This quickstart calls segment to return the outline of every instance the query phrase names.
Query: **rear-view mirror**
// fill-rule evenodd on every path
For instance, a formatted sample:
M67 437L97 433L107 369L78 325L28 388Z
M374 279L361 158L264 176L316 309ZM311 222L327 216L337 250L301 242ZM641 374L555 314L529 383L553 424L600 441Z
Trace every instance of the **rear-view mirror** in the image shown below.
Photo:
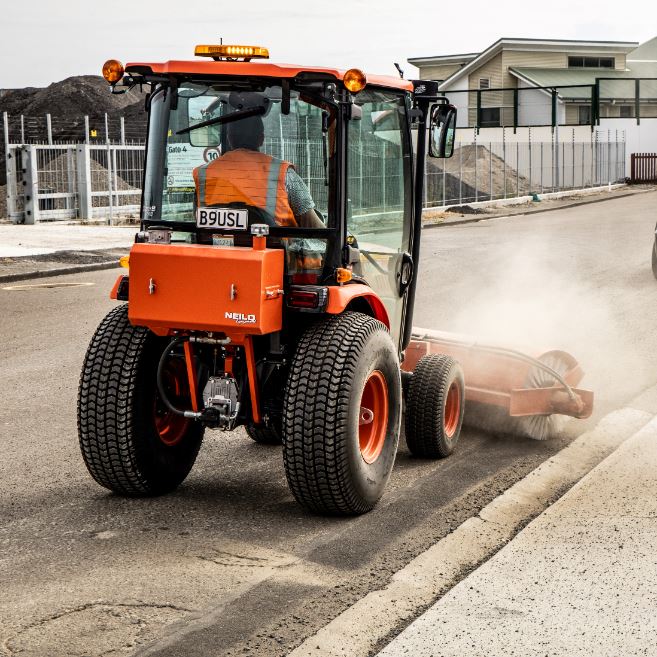
M429 153L431 157L448 158L452 156L454 150L454 146L456 123L456 109L453 105L447 104L442 104L433 106L431 112L429 133Z

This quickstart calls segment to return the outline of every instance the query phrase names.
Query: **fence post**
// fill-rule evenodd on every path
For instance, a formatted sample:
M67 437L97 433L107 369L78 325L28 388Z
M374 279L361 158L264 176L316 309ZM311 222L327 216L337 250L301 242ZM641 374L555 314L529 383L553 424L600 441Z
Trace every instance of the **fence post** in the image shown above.
M463 162L463 146L459 150L459 205L462 204L462 192Z
M46 116L47 130L47 134L48 144L51 145L53 144L52 131L52 124L51 117L50 113L47 113Z
M520 194L520 143L516 138L516 199ZM515 133L515 127L514 130Z
M76 158L75 147L66 148L65 154L67 167L67 181L68 193L74 195L66 198L66 209L70 210L74 210L76 201L75 196L76 182L75 175L76 168L74 163Z
M90 129L89 116L85 115L84 119L85 127L85 139L84 143L88 145L89 144L90 136Z
M91 176L90 153L90 146L87 144L80 144L76 146L77 170L77 184L78 206L79 219L84 220L92 220L92 193Z
M442 206L446 205L446 199L445 201L446 193L446 163L447 162L443 161L442 174L443 172L442 179ZM425 169L426 171L426 166Z
M531 133L531 127L528 127L528 160L529 182L529 186L528 193L531 194L533 193L532 178L532 156Z
M507 174L506 151L505 128L504 126L502 129L502 146L503 154L502 152L503 168L503 198L506 198L507 194Z
M104 116L105 120L105 135L106 139L107 155L106 159L107 167L108 193L108 200L109 216L107 222L111 226L113 222L113 195L111 149L110 144L109 129L108 116L106 112Z
M540 178L541 194L543 194L544 188L544 184L543 179L544 173L543 168L544 170L544 154L543 156L544 143L545 142L541 141L540 156Z
M559 126L558 121L554 127L554 141L553 139L554 147L553 161L554 171L554 176L556 179L556 192L560 191L560 172L559 149ZM555 182L553 179L553 184Z
M122 115L120 118L120 136L121 144L125 146L125 123L124 118Z
M609 188L611 184L611 151L610 130L607 130L607 134L608 138L607 143L607 179Z
M582 142L581 167L581 186L582 188L586 187L585 180L585 144L583 140Z
M22 113L20 117L21 131L21 143L24 144L25 142L25 133L24 116Z
M573 190L575 187L575 128L572 129L571 144L572 153L571 156L572 166L571 183Z
M596 186L596 172L595 161L596 157L594 141L597 137L597 130L591 134L591 187Z
M493 178L492 155L492 142L489 142L489 200L493 200L494 197L493 192Z
M478 149L476 135L475 133L474 144L474 176L475 198L475 202L479 201L478 200Z
M25 146L23 153L24 160L23 162L25 189L25 197L24 205L25 209L24 216L24 224L36 224L39 220L38 180L37 147L33 143Z
M16 179L15 174L15 154L13 158L9 146L9 121L8 114L5 110L3 113L3 131L5 151L6 173L6 186L7 214L8 218L12 218L15 213L14 200L13 191Z

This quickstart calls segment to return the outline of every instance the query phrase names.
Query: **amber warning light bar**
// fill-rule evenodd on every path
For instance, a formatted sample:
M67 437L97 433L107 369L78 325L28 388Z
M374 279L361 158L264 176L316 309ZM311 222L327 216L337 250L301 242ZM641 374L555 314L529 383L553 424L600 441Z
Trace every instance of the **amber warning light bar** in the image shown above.
M269 59L269 52L267 48L256 46L234 45L197 45L195 48L195 56L211 57L215 60L226 60L230 61L239 60L248 61L255 58L264 59Z

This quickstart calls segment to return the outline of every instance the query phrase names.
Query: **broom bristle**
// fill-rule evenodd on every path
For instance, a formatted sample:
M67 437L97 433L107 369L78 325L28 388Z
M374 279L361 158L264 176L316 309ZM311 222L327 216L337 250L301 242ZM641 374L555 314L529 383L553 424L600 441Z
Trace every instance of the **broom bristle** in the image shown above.
M536 440L546 440L559 434L563 429L565 422L565 417L561 415L539 415L516 417L510 417L503 408L472 402L467 402L465 410L464 424L490 433L518 435ZM525 382L525 387L531 389L549 387L557 384L553 376L541 368L534 366L530 371ZM566 374L569 365L558 354L548 353L541 357L540 361L561 375Z

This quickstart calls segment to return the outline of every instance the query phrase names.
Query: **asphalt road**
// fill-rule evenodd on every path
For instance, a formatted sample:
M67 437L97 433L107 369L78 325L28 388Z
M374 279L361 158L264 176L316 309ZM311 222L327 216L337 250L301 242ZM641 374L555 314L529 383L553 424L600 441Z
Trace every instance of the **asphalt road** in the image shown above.
M597 391L596 415L589 421L569 421L561 435L545 443L465 429L457 453L442 462L412 460L403 443L388 490L379 506L369 515L348 520L314 517L298 509L286 487L280 449L255 445L240 430L231 434L208 432L195 468L181 489L167 497L143 500L117 498L97 486L87 474L77 449L75 402L78 375L88 340L103 315L114 305L106 297L117 272L109 271L49 279L56 284L83 283L69 287L0 289L0 358L2 363L0 493L0 654L26 657L150 655L283 655L371 589L378 588L399 568L472 515L606 413L657 382L657 283L649 270L657 191L575 208L425 231L415 324L528 344L571 349L588 373L584 383Z

